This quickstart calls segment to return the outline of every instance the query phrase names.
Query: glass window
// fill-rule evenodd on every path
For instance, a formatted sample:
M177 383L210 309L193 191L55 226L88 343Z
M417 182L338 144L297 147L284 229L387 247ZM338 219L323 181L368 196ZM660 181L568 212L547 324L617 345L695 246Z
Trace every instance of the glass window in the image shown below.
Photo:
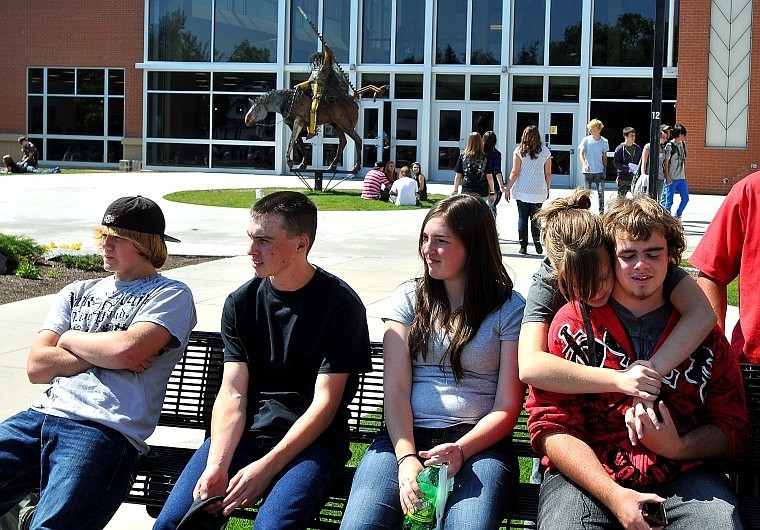
M454 170L460 154L460 151L458 147L441 147L438 151L438 170Z
M623 141L622 129L629 126L635 128L637 133L636 143L643 147L649 140L651 102L624 102L592 101L590 105L591 116L600 118L605 126L601 134L609 140L610 148L614 150L617 145ZM662 123L673 124L675 119L675 107L673 103L662 103Z
M423 99L423 74L396 74L394 83L395 99Z
M148 59L156 61L211 61L211 2L199 0L151 0L149 4L148 39Z
M538 102L543 101L543 76L515 76L513 79L513 101L519 101Z
M49 134L65 134L83 136L104 136L104 106L101 98L93 97L67 97L49 96L47 100L47 113L48 121L47 126Z
M123 146L121 140L117 141L107 141L107 157L106 162L111 163L117 163L124 158L123 153Z
M36 97L28 97L28 121L27 130L29 134L43 134L44 99L41 95Z
M367 74L361 74L361 86L376 85L374 86L380 87L384 85L390 84L390 74L375 74L369 73ZM362 98L373 98L375 92L369 91L362 94ZM377 99L388 99L390 94L386 91L382 96L378 96Z
M276 83L277 75L273 73L220 73L213 74L213 86L215 91L226 92L243 92L250 95L266 93L276 88Z
M209 167L209 145L205 144L158 143L148 142L146 146L146 161L147 165L166 166L203 167Z
M318 38L309 24L296 7L296 2L291 2L290 25L290 62L299 62L308 63L311 55L319 49ZM298 4L316 25L317 22L318 4L318 0L301 0Z
M209 94L183 94L149 93L147 99L146 117L147 121L147 136L153 138L209 138Z
M398 0L396 6L396 63L420 64L424 62L423 54L424 50L424 38L426 26L425 9L425 3L418 0Z
M349 59L350 31L351 21L350 17L351 11L351 0L325 0L323 3L324 17L322 27L322 34L328 44L334 52L338 62L347 64Z
M49 68L47 73L48 83L47 89L49 94L75 94L75 73L74 69L65 69Z
M516 128L515 132L516 134L514 143L518 145L521 141L523 132L527 127L532 125L540 128L539 120L540 116L538 112L517 112L516 121Z
M124 136L124 102L123 98L115 97L110 97L108 100L108 119L107 124L108 130L107 132L108 136Z
M440 100L463 100L465 95L465 75L454 75L440 74L435 76L436 81L435 92L435 99Z
M500 77L498 76L473 75L470 79L470 100L491 101L499 101L501 95L500 92Z
M513 64L518 65L544 65L545 14L545 0L514 0L513 46Z
M214 145L212 148L212 167L225 168L243 168L266 169L274 169L274 147L266 146L242 145Z
M362 63L373 63L388 64L390 60L391 34L388 30L391 26L391 0L364 0L362 14Z
M459 141L460 137L462 115L460 110L440 110L439 129L439 141Z
M472 22L471 50L470 64L499 64L501 60L502 14L502 0L479 0L472 2Z
M230 0L216 2L214 42L214 61L221 61L259 63L276 63L278 24L277 14L278 10L277 2L273 0Z
M177 91L209 91L210 85L210 74L207 72L148 72L148 90Z
M467 25L462 22L467 20L467 0L440 0L437 5L436 52L436 64L464 64L466 59L466 45Z
M548 98L548 102L579 102L579 77L551 76L549 77Z
M581 28L582 0L553 0L551 4L550 25L549 65L557 65L576 66L580 65L581 55Z
M592 62L593 66L652 66L655 11L655 0L644 0L637 2L622 0L594 0L594 16Z
M103 154L104 144L103 140L81 140L80 139L48 139L46 160L104 163L104 159Z
M396 116L397 120L396 129L396 140L417 140L418 116L418 111L415 109L398 109Z
M250 107L250 102L247 94L228 95L224 94L214 94L213 99L213 138L221 140L274 140L274 114L270 114L265 120L250 128L245 125L244 118Z
M103 95L105 92L105 73L103 69L78 69L76 77L76 94L98 94Z
M44 90L44 73L43 69L39 68L30 68L28 71L28 94L42 94Z
M591 79L591 99L645 99L651 101L652 87L652 80L648 78L597 77L596 77Z
M124 95L124 70L120 69L108 69L108 95Z

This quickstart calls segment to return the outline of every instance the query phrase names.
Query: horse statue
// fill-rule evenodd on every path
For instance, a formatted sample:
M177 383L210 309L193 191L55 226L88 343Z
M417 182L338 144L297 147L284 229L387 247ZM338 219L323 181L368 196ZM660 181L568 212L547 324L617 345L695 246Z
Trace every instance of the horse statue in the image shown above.
M292 153L295 145L300 152L301 160L298 169L306 169L305 152L301 132L308 122L312 99L309 91L296 89L281 89L271 91L256 99L251 99L251 106L245 117L246 126L250 126L265 119L268 113L275 112L281 115L284 121L292 130L286 154L286 162L289 169L293 167ZM346 134L354 141L356 153L356 163L350 172L357 172L361 167L362 139L355 129L359 114L357 99L348 93L336 91L323 96L317 115L317 125L331 123L337 132L339 143L335 157L329 166L329 170L335 170L340 161L347 142ZM369 85L355 91L357 95L369 91L374 92L375 97L387 90L388 86L379 87Z

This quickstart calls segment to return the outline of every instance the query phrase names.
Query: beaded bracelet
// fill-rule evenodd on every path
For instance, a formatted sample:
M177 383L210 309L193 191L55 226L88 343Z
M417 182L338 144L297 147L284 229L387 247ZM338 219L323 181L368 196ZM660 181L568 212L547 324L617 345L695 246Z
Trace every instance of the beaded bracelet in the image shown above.
M465 454L462 448L458 443L454 443L454 444L459 450L462 457L462 458L463 463L466 459Z
M417 456L416 453L409 453L404 455L397 460L397 465L400 466L402 462L406 459L410 457L415 457Z

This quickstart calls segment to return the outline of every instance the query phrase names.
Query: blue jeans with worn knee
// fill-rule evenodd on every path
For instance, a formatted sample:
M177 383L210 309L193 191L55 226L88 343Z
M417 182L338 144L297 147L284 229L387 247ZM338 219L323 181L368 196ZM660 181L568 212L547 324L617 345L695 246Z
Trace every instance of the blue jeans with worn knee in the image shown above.
M4 514L33 489L40 488L40 498L31 523L31 528L58 528L103 529L120 506L132 486L132 472L139 453L121 433L97 423L89 421L76 421L44 414L33 410L26 410L0 423L0 514Z
M687 183L685 179L676 179L678 180L673 180L671 185L665 185L663 193L665 209L670 213L674 200L675 193L678 193L680 197L680 201L677 209L674 215L679 218L681 217L685 208L689 201L689 192Z
M260 505L255 524L256 530L302 529L315 517L325 500L329 485L338 470L347 459L345 454L341 455L329 443L318 439L293 459L273 480ZM154 525L154 530L174 530L193 503L193 492L198 480L206 467L210 444L209 438L195 453L181 474ZM240 469L268 453L276 445L275 441L265 440L244 434L234 454L229 471L229 479Z
M497 529L507 510L510 494L514 489L519 476L517 461L508 438L467 459L454 478L454 488L447 501L441 529ZM401 527L404 516L399 500L398 467L392 443L388 434L385 430L372 443L362 459L355 475L346 509L342 520L341 529L397 529ZM418 451L431 448L442 443L455 441L471 429L471 425L441 429L414 428L415 445Z
M667 530L692 530L696 528L733 530L742 528L736 498L725 475L703 466L683 472L670 482L641 489L643 491L655 493L666 499L665 508L669 522ZM618 529L622 526L607 507L558 472L548 473L542 483L539 501L538 527L543 530L602 529Z

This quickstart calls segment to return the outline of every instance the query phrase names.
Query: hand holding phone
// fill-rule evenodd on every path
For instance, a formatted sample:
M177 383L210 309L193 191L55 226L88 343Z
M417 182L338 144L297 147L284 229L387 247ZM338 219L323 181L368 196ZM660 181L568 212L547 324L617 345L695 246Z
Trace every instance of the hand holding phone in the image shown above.
M654 502L647 502L642 505L642 515L645 521L655 526L666 526L668 523L667 516L665 510L664 503Z

